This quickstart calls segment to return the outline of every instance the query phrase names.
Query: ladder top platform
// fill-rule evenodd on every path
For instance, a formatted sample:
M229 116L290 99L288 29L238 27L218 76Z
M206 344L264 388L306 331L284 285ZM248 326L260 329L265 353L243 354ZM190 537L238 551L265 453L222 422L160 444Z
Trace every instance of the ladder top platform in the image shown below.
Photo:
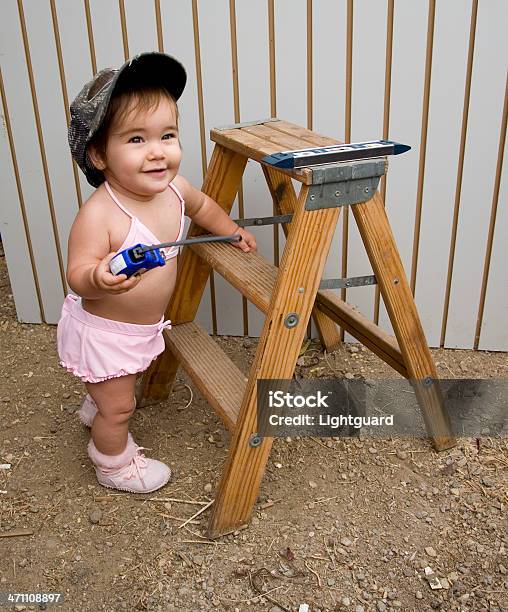
M339 140L319 134L297 125L274 118L252 122L242 123L212 129L210 133L211 140L229 149L244 155L259 162L266 156L283 151L301 149L306 146L322 147L341 144ZM304 184L312 185L312 170L306 166L289 170L279 170Z

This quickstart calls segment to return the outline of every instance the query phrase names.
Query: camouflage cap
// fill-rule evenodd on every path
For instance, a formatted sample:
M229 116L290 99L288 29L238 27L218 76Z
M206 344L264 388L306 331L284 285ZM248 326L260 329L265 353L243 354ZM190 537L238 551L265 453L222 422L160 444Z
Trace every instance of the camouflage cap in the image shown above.
M87 146L103 122L114 92L126 89L132 90L155 86L165 88L176 101L182 95L186 82L186 73L181 63L171 56L157 52L151 52L138 55L129 60L119 69L108 68L100 71L83 88L70 106L71 119L68 131L68 139L72 155L92 186L97 187L104 181L103 173L95 168L87 154Z

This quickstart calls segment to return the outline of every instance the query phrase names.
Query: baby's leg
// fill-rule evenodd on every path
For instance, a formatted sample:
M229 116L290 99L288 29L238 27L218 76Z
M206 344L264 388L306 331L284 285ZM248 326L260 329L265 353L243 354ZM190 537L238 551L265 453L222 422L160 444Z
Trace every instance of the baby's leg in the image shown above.
M97 383L86 383L87 390L95 402L99 411L93 421L91 433L96 449L106 455L119 455L126 449L129 419L135 409L134 397L136 375L127 375Z

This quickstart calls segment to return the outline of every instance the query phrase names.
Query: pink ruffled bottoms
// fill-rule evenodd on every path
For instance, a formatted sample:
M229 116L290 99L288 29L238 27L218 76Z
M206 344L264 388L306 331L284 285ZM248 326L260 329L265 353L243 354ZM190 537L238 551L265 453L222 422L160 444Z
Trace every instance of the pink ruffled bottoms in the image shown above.
M165 345L162 333L165 327L170 327L170 322L162 319L158 323L149 325L133 324L107 319L89 313L82 308L80 299L69 294L65 299L57 331L58 351L61 365L84 382L96 383L109 379L144 371L157 356L164 351Z

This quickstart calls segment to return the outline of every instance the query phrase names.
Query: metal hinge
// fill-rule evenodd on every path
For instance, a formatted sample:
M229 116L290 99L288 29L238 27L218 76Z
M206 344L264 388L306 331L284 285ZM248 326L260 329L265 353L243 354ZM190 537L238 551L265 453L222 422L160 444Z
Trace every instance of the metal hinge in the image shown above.
M312 175L312 184L309 188L305 205L305 209L312 210L357 204L370 200L378 188L380 177L386 173L387 167L387 162L386 158L375 159L311 167Z

